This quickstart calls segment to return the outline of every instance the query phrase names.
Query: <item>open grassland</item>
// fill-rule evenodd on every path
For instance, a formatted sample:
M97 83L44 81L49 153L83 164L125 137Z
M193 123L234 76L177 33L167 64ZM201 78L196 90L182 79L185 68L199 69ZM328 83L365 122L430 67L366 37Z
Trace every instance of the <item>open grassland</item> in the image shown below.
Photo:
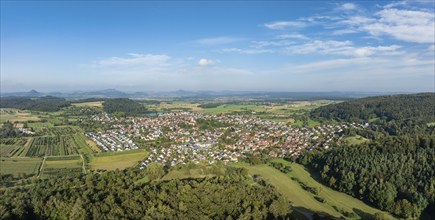
M0 123L2 124L7 121L14 122L37 121L41 120L40 119L38 116L28 111L13 109L0 109Z
M43 178L51 177L68 175L75 174L79 174L83 172L83 161L81 157L79 156L62 156L60 157L47 157L43 165L41 176Z
M2 175L7 174L11 174L15 176L16 177L18 177L23 174L29 175L33 174L37 174L39 168L42 161L42 158L5 158L1 157L0 160L0 172Z
M94 160L90 163L91 169L96 170L100 169L107 170L123 169L137 165L141 161L145 159L149 154L149 152L142 150L130 150L132 151L114 152L107 152L96 154Z
M172 102L170 103L164 102L161 103L156 105L147 105L147 108L152 111L160 112L175 111L198 111L202 109L203 108L198 107L199 104L195 103L183 102Z
M72 103L72 106L83 107L95 107L102 108L103 101L96 101L94 102L88 102L76 103Z
M341 192L336 191L317 182L303 166L298 164L291 164L292 170L289 174L285 174L274 168L267 165L262 165L252 166L241 163L236 164L236 166L246 167L251 175L259 175L265 178L269 182L276 187L278 191L284 195L288 200L292 202L292 206L297 208L299 210L307 210L305 211L327 214L336 217L343 217L344 212L353 213L358 218L367 218L367 214L371 215L382 211L369 206L361 201ZM301 186L300 182L309 187L315 187L321 190L320 191L317 196L306 190ZM320 202L314 197L316 196L325 200L325 202ZM283 163L289 163L282 160Z
M28 123L28 127L33 129L33 130L37 132L44 128L53 127L54 125L52 123L48 122L35 122L33 123Z
M352 136L344 138L344 142L350 145L358 145L369 141L369 140L365 138L358 135L354 135L356 136Z

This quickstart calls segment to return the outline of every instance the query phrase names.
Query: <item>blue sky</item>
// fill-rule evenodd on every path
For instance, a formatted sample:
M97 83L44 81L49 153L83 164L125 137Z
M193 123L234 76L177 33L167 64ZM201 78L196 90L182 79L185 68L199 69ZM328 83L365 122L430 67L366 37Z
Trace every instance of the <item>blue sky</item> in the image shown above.
M1 92L35 90L40 91L71 91L113 88L127 91L207 90L282 91L356 91L379 92L409 92L434 91L435 40L434 0L414 0L410 1L211 1L204 2L190 1L122 1L93 1L58 2L50 1L1 1Z

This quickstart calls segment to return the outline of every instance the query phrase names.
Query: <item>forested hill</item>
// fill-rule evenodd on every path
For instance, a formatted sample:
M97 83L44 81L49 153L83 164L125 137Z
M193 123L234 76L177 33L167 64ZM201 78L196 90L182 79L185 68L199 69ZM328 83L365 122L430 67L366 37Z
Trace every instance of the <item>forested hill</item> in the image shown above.
M389 122L390 121L398 121L411 120L416 122L425 123L434 122L435 120L434 112L435 100L435 93L421 93L419 94L400 95L388 96L381 96L364 98L345 102L321 107L316 109L311 112L311 117L318 119L336 119L351 122L377 120Z
M144 106L140 104L139 103L127 98L117 98L113 99L108 99L104 101L103 106L104 111L108 113L115 113L120 116L127 115L137 115L146 113L146 110Z
M50 96L46 96L44 97L36 97L38 98L32 97L2 97L0 100L0 108L15 108L24 110L45 111L50 112L59 110L63 108L72 105L63 98L54 97Z

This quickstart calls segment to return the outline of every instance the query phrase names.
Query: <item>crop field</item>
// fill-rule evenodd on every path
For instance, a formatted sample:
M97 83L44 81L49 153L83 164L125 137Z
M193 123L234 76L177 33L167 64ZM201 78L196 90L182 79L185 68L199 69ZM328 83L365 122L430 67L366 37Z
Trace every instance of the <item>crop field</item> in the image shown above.
M235 166L241 166L246 167L251 175L257 174L265 178L269 182L276 187L278 191L282 193L288 200L292 202L292 206L297 208L299 210L303 210L311 212L326 213L335 217L343 217L343 212L353 213L361 218L365 218L367 214L374 214L381 211L369 206L363 202L348 195L334 190L317 182L305 168L302 165L291 163L292 170L289 174L285 174L274 168L267 165L263 165L251 166L243 163L239 163ZM318 194L316 195L304 189L301 185L301 183L309 187L315 187L320 189ZM279 160L280 162L290 164L289 162L283 160ZM315 197L323 199L325 202L321 202L317 199Z
M44 128L53 127L54 125L52 123L48 122L35 122L33 123L28 123L28 127L33 129L33 130L37 132L38 131L39 131Z
M83 173L83 162L80 156L59 156L61 157L55 156L57 157L47 157L43 165L42 174L41 172L41 177L44 178L56 176L60 176Z
M11 174L15 176L16 177L18 177L24 174L26 175L37 174L39 168L42 161L42 158L7 158L1 157L0 160L0 172L2 175L7 174Z
M53 156L59 156L77 154L78 152L77 146L71 136L43 136L41 137L35 137L31 144L30 148L26 154L26 156L30 157Z
M95 107L102 108L102 105L103 101L97 101L93 102L88 102L76 103L72 103L73 106L82 107Z
M114 152L107 152L96 154L94 159L91 163L91 169L96 170L100 169L107 170L123 169L137 165L141 161L145 159L149 154L149 152L142 150L130 150L132 151Z
M7 121L14 122L37 121L41 120L40 119L38 116L28 111L13 109L0 109L0 123L2 124Z
M24 150L27 140L26 138L1 138L0 141L0 156L3 157L10 157L17 156Z
M78 133L82 131L77 127L71 126L54 126L56 127L51 127L43 128L42 130L44 135L51 135L55 136L68 135Z

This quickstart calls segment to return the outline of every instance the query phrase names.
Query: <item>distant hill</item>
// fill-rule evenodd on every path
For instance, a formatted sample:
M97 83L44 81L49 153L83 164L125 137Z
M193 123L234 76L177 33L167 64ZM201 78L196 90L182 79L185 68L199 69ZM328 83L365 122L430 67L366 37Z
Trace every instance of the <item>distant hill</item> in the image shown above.
M30 90L32 91L24 92L7 93L2 94L2 96L6 96L23 97L41 97L45 95L45 94L39 92L35 90Z
M231 97L247 98L280 99L300 100L327 99L334 99L338 100L358 98L379 95L385 95L380 93L349 92L276 92L254 91L230 91L226 90L222 91L207 91L203 90L199 91L179 90L174 91L152 92L125 92L114 89L104 89L106 90L86 91L64 92L54 92L42 93L35 90L32 90L28 92L24 92L2 93L0 97L33 97L52 96L65 98L69 100L93 98L130 98L137 99L151 97L159 98L160 97L183 98L208 98Z
M324 106L316 109L311 112L312 118L336 119L349 122L356 121L363 121L380 120L388 122L393 121L398 121L411 120L426 123L435 121L435 93L420 93L418 94L397 95L391 96L385 96L371 97L353 100L336 104Z
M54 97L50 96L45 96L43 97L2 97L0 100L0 108L15 108L25 110L46 111L48 112L57 111L63 108L72 105L63 98Z
M118 116L131 115L137 115L141 114L146 113L146 110L144 106L132 100L125 98L116 98L114 99L108 99L104 101L103 106L103 110L108 113L114 113L120 115Z

